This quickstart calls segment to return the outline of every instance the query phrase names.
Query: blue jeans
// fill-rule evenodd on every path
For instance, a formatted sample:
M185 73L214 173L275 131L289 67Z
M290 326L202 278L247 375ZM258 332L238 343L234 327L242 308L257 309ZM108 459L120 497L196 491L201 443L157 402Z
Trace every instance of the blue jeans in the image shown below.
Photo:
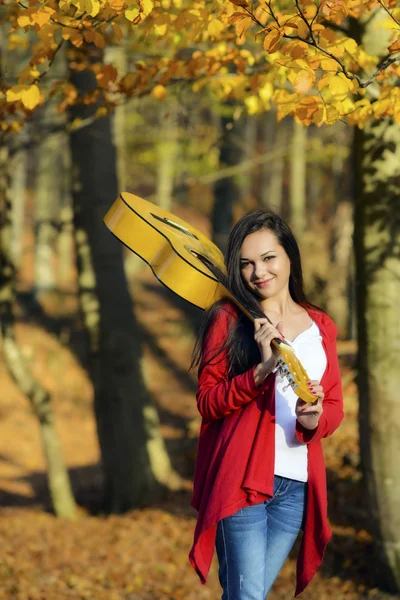
M222 600L265 600L295 541L304 521L306 502L307 484L275 475L273 498L256 505L250 505L238 511L233 515L219 521L217 528L216 547L219 564L219 578L223 591Z

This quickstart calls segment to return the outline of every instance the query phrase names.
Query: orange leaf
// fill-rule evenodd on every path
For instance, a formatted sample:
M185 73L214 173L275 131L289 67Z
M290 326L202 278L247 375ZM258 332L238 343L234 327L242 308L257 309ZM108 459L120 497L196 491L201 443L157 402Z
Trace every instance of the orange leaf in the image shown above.
M114 66L110 64L106 64L103 69L102 72L97 74L96 77L99 86L103 88L107 88L109 83L110 82L114 82L117 78L117 71Z
M242 8L248 7L248 3L247 0L230 0L231 3L237 6L244 7Z
M272 29L267 35L264 40L263 48L269 53L272 53L276 51L279 45L283 35L283 31L276 29Z
M236 23L237 21L242 19L249 16L247 15L249 14L242 12L236 12L229 16L228 23L231 24Z
M389 52L391 53L395 53L400 52L400 36L395 42L388 47Z

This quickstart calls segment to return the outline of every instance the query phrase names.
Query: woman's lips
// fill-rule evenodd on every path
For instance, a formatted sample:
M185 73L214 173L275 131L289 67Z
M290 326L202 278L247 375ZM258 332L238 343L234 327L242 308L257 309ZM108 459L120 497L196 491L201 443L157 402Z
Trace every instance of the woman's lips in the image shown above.
M255 284L256 287L263 288L269 285L269 284L273 279L272 277L271 279L256 283Z

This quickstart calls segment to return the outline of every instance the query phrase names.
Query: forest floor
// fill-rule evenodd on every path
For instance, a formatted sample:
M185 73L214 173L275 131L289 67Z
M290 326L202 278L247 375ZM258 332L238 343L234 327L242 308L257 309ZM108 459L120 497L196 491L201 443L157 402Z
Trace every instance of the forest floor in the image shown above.
M120 516L106 516L101 513L102 478L92 405L93 392L82 362L81 326L77 314L76 290L42 295L40 306L30 292L30 264L20 283L17 336L24 354L37 378L51 392L57 427L79 509L78 520L70 521L55 518L51 511L38 425L28 403L9 378L4 363L0 363L1 404L0 411L0 600L216 600L221 596L215 561L206 585L202 586L187 560L195 524L195 512L189 505L199 423L195 402L196 375L187 372L194 338L193 325L199 315L157 282L147 268L136 270L132 285L136 314L142 326L145 342L145 366L147 383L159 410L163 434L175 468L185 481L185 490L167 495L166 501ZM360 472L357 426L358 403L353 374L354 355L344 343L340 348L345 395L345 420L334 436L323 442L328 472L329 512L333 533L323 564L301 598L307 600L347 599L391 600L398 597L384 592L380 587L382 579L374 554ZM269 597L273 600L293 599L295 576L295 549L283 569Z

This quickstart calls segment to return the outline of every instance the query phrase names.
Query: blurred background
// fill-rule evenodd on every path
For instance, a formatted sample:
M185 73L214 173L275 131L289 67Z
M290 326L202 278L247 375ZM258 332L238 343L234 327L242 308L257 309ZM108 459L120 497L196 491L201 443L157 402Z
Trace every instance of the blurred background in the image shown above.
M265 112L236 98L225 99L209 86L195 90L179 82L167 91L163 88L119 104L115 110L99 114L97 104L77 103L62 110L50 99L17 131L2 155L2 232L0 406L0 598L7 600L179 600L211 600L220 596L215 563L206 586L202 586L187 560L195 524L195 511L189 507L200 420L195 403L196 373L188 370L201 312L159 284L145 263L118 242L101 221L120 191L128 191L151 201L203 232L224 251L231 226L250 209L266 206L275 210L291 225L301 248L306 290L311 300L330 314L339 328L338 348L345 396L345 420L336 434L323 442L328 474L329 512L333 533L322 567L302 596L307 600L335 598L387 600L400 597L389 587L373 551L373 536L362 475L358 422L356 273L353 249L355 186L353 128L341 120L328 127L305 126L291 117L278 121L274 108ZM99 85L92 70L70 70L71 62L79 63L82 50L69 46L67 54L58 53L45 80L49 86L67 79L79 90L92 91ZM154 49L133 43L105 47L103 61L123 71ZM10 77L24 66L34 41L28 37L2 54L2 69ZM271 591L271 600L293 598L296 548ZM97 49L89 56L93 64L99 59Z

